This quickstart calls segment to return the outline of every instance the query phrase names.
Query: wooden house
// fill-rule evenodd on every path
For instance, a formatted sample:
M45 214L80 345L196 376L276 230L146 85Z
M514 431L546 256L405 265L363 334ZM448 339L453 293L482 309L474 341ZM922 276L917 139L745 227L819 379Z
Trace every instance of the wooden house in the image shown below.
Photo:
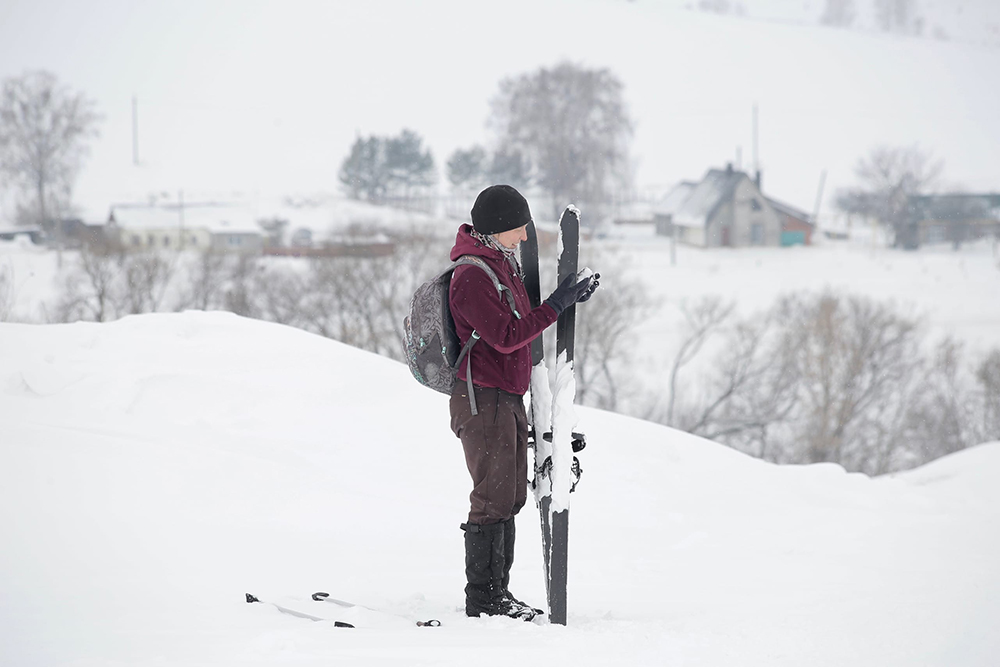
M675 187L654 209L654 220L658 234L675 235L678 241L695 246L712 247L779 246L782 240L782 218L760 191L758 182L729 164L725 170L710 169L699 183L685 182Z

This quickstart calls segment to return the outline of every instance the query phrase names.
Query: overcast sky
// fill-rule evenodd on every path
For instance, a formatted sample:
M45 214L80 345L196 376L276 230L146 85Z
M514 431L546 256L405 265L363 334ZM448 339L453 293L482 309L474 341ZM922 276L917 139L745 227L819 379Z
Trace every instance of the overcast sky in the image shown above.
M488 103L502 78L569 60L591 67L608 67L621 78L636 127L633 149L638 184L665 186L742 155L747 166L751 159L751 108L760 104L761 159L772 194L811 209L821 170L829 169L831 188L849 182L851 164L875 143L920 144L946 160L946 175L965 188L1000 190L1000 172L994 165L1000 146L1000 98L994 78L1000 69L1000 49L712 16L676 9L677 2L593 0L483 3L431 0L420 2L263 2L250 0L182 2L0 0L0 77L40 68L52 70L63 82L95 99L106 119L76 189L77 199L98 208L126 186L279 192L335 190L337 170L356 134L393 134L408 126L426 138L441 169L452 149L488 141ZM138 97L140 170L132 169L131 96ZM787 10L791 5L772 0L771 7Z

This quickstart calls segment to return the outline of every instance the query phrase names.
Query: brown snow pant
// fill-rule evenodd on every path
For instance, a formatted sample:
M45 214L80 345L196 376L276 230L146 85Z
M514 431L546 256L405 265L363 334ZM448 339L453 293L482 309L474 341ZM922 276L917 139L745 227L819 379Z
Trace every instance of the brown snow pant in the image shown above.
M527 496L527 454L528 426L523 397L494 388L475 388L478 415L472 416L466 383L458 381L453 390L450 402L452 431L462 440L467 466L474 482L470 500L469 523L484 525L498 523L512 518L524 506Z

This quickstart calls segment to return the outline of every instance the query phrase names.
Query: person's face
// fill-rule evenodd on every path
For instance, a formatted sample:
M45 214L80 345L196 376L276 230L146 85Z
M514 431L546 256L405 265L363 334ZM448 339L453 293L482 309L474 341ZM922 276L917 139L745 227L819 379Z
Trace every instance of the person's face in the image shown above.
M513 249L517 247L520 242L528 240L526 232L527 225L514 229L499 233L493 235L497 242L506 248Z

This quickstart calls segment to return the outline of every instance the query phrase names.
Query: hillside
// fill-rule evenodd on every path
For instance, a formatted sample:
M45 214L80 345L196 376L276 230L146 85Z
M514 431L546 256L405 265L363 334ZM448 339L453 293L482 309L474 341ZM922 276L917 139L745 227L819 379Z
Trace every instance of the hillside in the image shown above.
M995 629L1000 621L1000 493L991 482L1000 467L1000 443L981 446L894 478L869 479L832 466L776 467L681 433L613 414L580 410L590 445L583 455L585 473L573 506L569 627L463 618L461 531L468 485L458 442L448 430L445 398L417 386L402 365L300 331L219 313L132 316L111 324L32 325L0 324L0 621L0 663L21 665L229 665L234 664L507 665L528 659L549 665L664 664L709 665L991 665L1000 647ZM359 629L339 630L243 602L244 593L312 610L309 593L318 590L409 616L440 618L442 629L415 628L395 617L354 611L343 617ZM519 518L521 539L511 587L525 600L543 600L537 514L528 506Z
M135 6L124 12L117 0L81 4L46 1L9 6L0 25L0 77L16 76L28 69L47 68L70 86L91 96L106 117L74 189L74 201L87 219L104 220L111 202L145 200L151 193L184 194L185 201L243 199L253 204L279 196L338 191L338 170L357 136L394 136L405 126L419 133L433 152L445 191L445 165L453 150L489 142L490 101L502 80L567 60L592 68L607 68L620 78L635 129L632 150L635 184L642 192L655 192L741 157L745 167L753 167L752 108L759 108L759 157L767 194L812 212L822 171L827 170L824 211L831 211L835 190L852 183L855 162L877 145L918 146L945 161L944 187L1000 191L994 157L1000 138L1000 99L986 82L1000 67L1000 50L979 45L781 22L815 20L821 3L779 3L789 13L767 11L778 3L744 2L752 19L686 10L695 2L512 0L501 10L453 0L388 3L389 8L328 2L252 3L201 2L172 7ZM963 20L979 15L987 25L997 16L967 2ZM138 167L133 162L133 96L138 104ZM0 201L11 215L17 199L10 191ZM502 48L483 48L493 38Z

